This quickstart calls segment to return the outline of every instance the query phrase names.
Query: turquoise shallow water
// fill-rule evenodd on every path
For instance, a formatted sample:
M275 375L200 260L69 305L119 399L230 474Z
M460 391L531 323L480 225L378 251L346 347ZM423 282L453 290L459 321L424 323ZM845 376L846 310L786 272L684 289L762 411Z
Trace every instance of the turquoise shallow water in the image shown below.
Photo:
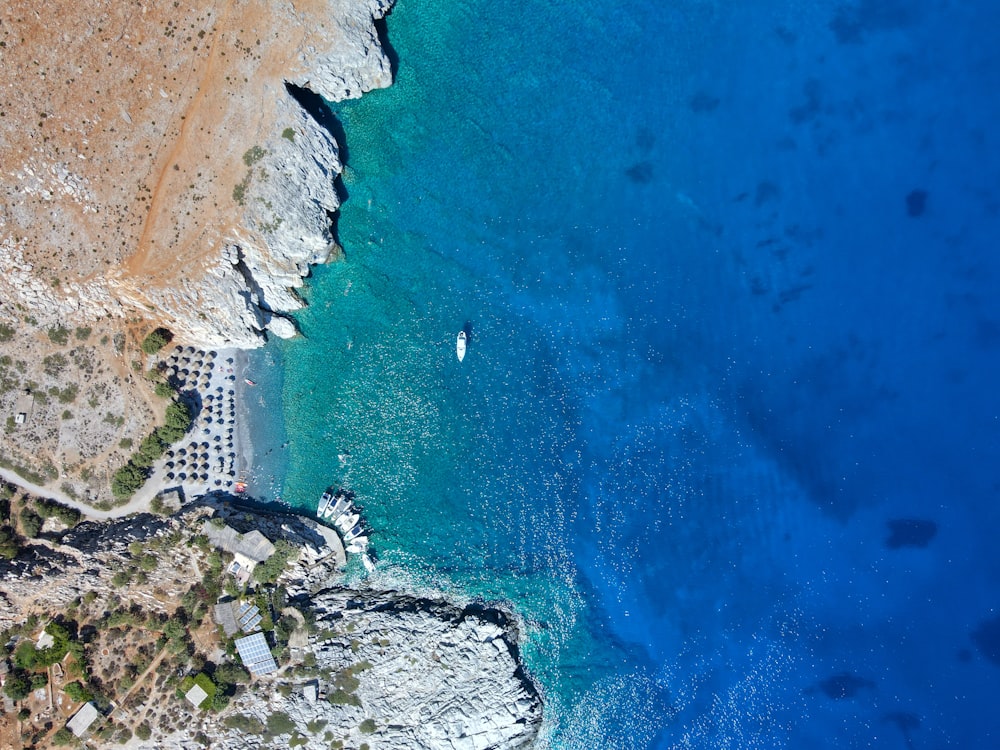
M515 12L496 3L401 0L387 26L400 65L394 87L333 108L346 133L346 199L337 227L348 260L315 270L299 320L305 339L276 345L255 356L253 368L281 370L259 388L262 434L256 490L309 509L328 483L354 488L372 527L382 577L510 602L526 622L525 660L546 694L546 740L552 747L981 747L1000 730L989 704L1000 688L1000 621L991 618L1000 566L987 531L996 520L999 403L990 379L1000 358L994 239L998 234L996 99L999 67L988 32L998 12L987 4L835 2L525 3ZM465 362L455 360L455 335L465 326L472 336Z

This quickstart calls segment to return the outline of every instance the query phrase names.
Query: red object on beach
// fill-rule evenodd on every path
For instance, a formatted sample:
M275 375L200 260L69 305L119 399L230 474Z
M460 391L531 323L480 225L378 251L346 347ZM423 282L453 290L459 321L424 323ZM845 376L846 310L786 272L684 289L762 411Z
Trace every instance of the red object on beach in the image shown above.
M242 482L235 482L235 491L238 493L242 493L246 492L247 488L246 483Z

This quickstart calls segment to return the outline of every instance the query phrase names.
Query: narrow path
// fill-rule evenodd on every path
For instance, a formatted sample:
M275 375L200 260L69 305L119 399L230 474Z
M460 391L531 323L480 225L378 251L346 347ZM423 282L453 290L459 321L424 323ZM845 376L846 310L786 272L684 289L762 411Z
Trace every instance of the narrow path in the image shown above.
M150 673L153 670L158 666L167 653L166 647L162 647L145 671L138 676L133 684L119 700L116 700L116 710L123 710L129 698L132 694L143 682Z
M59 489L35 484L9 470L0 468L0 478L9 483L18 486L34 496L56 500L60 503L79 510L86 519L93 520L107 520L149 510L149 503L160 489L158 483L150 481L140 488L127 504L112 509L107 511L96 509L87 504L71 498Z

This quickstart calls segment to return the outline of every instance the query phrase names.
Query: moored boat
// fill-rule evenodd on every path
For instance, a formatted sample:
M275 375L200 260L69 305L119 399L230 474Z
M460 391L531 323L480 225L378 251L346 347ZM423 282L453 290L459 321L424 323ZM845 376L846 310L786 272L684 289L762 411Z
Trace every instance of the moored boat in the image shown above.
M467 336L464 330L458 332L456 348L457 357L460 362L463 360L466 353L467 341Z
M322 494L317 511L317 516L322 517L329 509L334 497L332 493L328 489Z
M347 531L356 525L360 519L360 516L356 513L349 513L342 515L334 521L334 525L342 531Z
M351 508L351 502L349 496L345 494L341 494L336 497L336 501L329 507L325 516L327 517L338 518Z
M357 524L344 534L343 538L345 542L350 542L361 535L363 531L361 524Z

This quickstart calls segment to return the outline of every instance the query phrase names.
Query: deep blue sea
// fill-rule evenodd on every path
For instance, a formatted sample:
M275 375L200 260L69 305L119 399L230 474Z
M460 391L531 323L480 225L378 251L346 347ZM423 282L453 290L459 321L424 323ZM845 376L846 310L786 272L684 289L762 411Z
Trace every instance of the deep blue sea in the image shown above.
M366 511L380 561L376 577L509 602L524 619L526 663L545 691L547 745L553 748L983 748L1000 746L1000 394L1000 3L983 1L597 0L399 0L385 28L397 65L394 87L333 108L345 142L344 204L337 228L347 261L317 269L305 290L300 339L263 352L284 368L265 405L285 422L262 474L284 500L309 509L328 483L353 487ZM465 362L455 359L455 336L463 327L471 337Z

